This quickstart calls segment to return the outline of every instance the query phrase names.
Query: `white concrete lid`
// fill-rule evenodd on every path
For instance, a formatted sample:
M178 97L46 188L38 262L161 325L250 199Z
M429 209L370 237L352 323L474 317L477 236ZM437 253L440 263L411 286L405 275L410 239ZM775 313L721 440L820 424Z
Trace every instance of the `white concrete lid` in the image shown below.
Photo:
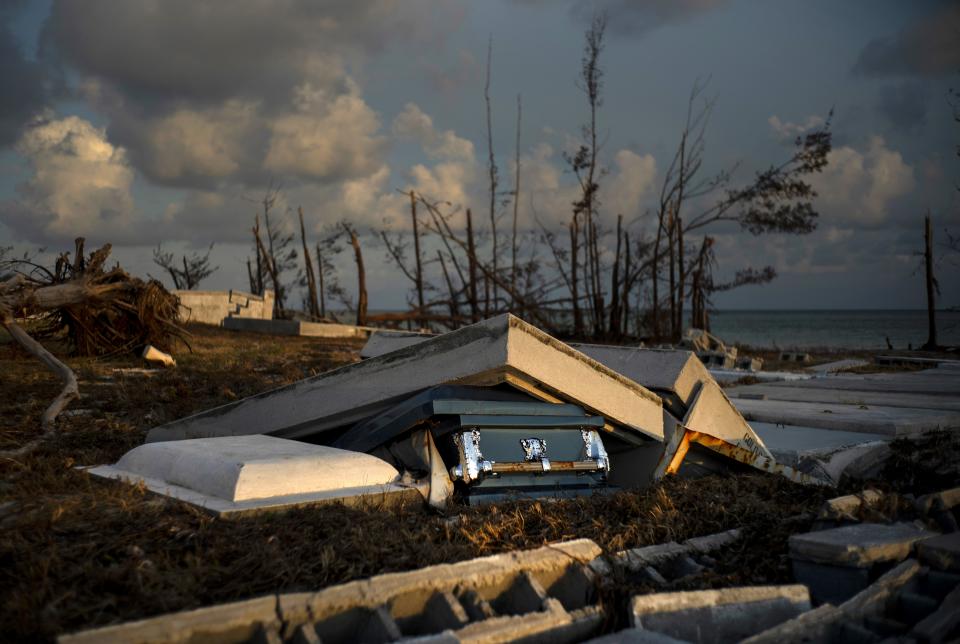
M371 455L263 435L244 435L150 443L132 449L117 462L115 469L146 479L154 479L232 502L389 484L399 479L399 473L392 465Z

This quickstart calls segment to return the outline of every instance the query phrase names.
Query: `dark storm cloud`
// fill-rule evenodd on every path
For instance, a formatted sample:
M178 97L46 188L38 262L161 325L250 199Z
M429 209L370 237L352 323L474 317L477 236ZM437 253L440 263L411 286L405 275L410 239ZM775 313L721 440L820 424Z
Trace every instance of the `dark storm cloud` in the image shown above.
M879 111L890 123L896 129L906 133L913 132L926 124L927 116L927 103L925 87L921 82L907 82L881 87L877 107Z
M854 67L854 72L866 76L892 76L915 75L933 77L954 74L960 71L960 5L944 3L942 7L915 23L904 28L896 34L869 42L861 52Z
M589 21L595 13L606 13L609 30L613 33L623 35L634 35L646 32L665 24L680 22L701 13L708 12L727 4L727 0L575 0L571 10L578 19Z
M47 65L40 62L30 60L25 56L21 46L10 27L10 22L22 6L23 2L11 2L9 0L0 4L0 76L3 80L3 90L0 94L0 147L6 147L16 140L23 126L46 107L54 88L54 76Z

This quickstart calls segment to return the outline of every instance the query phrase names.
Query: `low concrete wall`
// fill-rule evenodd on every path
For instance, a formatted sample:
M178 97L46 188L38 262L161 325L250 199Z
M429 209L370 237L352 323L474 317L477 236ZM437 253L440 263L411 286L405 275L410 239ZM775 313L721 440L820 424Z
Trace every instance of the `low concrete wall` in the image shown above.
M175 290L171 291L180 298L180 313L183 320L189 322L197 322L221 326L226 318L235 318L272 319L274 302L274 292L268 289L262 297L241 291L211 291Z

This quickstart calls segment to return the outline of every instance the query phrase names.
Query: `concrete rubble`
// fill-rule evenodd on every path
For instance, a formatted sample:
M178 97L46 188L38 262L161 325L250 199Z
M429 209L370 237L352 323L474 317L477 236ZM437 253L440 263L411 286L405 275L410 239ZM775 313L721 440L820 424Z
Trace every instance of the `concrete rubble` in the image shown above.
M151 345L146 345L141 353L141 357L149 362L157 362L162 364L167 367L171 367L176 366L176 361L171 355L156 348Z
M432 505L441 506L459 489L471 503L539 489L552 496L590 493L599 484L621 487L645 486L667 474L694 476L724 470L738 463L781 474L803 483L818 482L788 466L781 466L692 352L565 344L508 314L439 336L400 335L402 348L272 391L157 427L148 433L147 443L174 442L188 450L189 440L255 435L315 443L375 455L397 468L405 482L419 488ZM131 478L158 479L148 471L129 471L120 462L114 468ZM229 512L237 499L197 500ZM398 337L377 334L386 345L396 344ZM296 494L316 494L306 488Z

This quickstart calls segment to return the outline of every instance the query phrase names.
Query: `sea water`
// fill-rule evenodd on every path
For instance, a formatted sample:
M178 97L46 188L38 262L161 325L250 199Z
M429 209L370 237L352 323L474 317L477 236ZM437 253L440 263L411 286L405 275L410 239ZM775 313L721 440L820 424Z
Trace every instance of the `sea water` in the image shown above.
M919 348L927 340L927 314L925 310L802 310L792 311L729 310L713 312L710 317L711 332L726 343L738 343L757 347L808 348L886 349L888 339L895 349ZM937 325L937 340L940 345L960 345L960 311L938 311L936 315Z

